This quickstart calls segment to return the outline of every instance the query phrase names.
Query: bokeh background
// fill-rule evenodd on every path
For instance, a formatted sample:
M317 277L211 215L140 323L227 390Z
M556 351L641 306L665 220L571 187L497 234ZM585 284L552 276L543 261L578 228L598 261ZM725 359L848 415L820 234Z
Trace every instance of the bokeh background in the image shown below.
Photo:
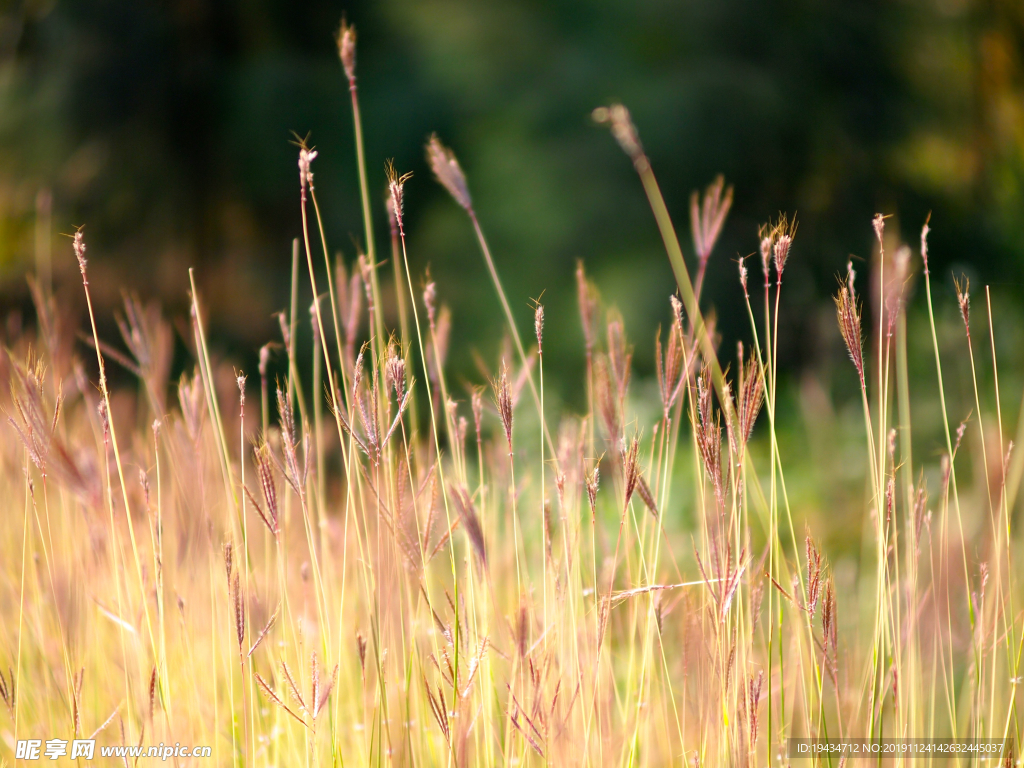
M184 316L189 266L195 266L218 350L254 370L256 350L277 333L272 313L287 306L290 241L300 232L294 132L309 136L321 154L314 166L331 248L351 261L363 237L348 96L333 39L343 13L359 32L358 66L378 245L385 254L384 159L416 174L406 189L413 272L430 271L455 318L450 365L472 373L474 353L494 359L503 321L465 216L429 176L422 143L435 130L458 153L524 333L530 326L529 299L545 294L549 385L580 406L581 339L572 277L580 257L609 303L619 306L635 346L638 378L652 372L654 329L667 319L672 277L645 199L631 166L605 130L589 121L590 110L615 98L630 107L678 225L686 231L689 194L721 173L736 187L735 206L709 270L705 304L716 309L726 345L745 334L734 260L755 250L757 225L785 210L800 220L783 309L782 363L787 375L842 358L829 297L849 257L871 258L873 213L895 214L888 227L913 243L928 212L932 211L932 250L940 288L948 290L954 270L996 287L1003 325L1016 326L1024 263L1024 4L1017 0L666 0L624 1L392 0L294 3L281 0L3 0L0 4L0 296L9 324L32 315L24 273L50 248L56 283L69 303L81 300L70 244L58 234L86 224L94 291L113 339L112 313L126 287Z

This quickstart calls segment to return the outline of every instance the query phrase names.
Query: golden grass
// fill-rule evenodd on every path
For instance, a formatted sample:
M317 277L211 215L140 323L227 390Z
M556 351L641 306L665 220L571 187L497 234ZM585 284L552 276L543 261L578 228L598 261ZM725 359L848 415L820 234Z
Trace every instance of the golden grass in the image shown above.
M2 364L10 392L0 485L6 513L0 519L0 694L6 706L0 739L97 737L104 744L210 744L216 765L761 765L778 763L788 737L1020 737L1016 704L1024 626L1018 623L1012 518L1020 472L1002 423L990 301L985 294L995 393L980 393L966 286L958 289L972 377L974 417L954 430L945 398L924 232L920 246L946 445L941 455L913 461L905 296L914 272L909 250L887 248L884 219L876 218L876 296L861 304L852 267L836 298L840 328L861 390L866 460L863 537L857 575L842 578L790 499L778 433L778 342L782 279L797 230L785 217L760 231L764 318L755 318L746 262L739 265L753 344L730 371L699 301L704 270L733 198L720 179L691 204L699 277L692 283L680 243L630 114L620 105L598 110L639 173L677 279L679 297L664 296L668 335L655 341L661 418L640 425L630 387L632 354L620 316L603 311L581 265L577 273L587 359L588 412L552 414L545 408L543 357L544 306L535 304L535 346L523 344L456 156L432 136L427 154L437 178L468 213L513 343L493 378L493 405L482 387L456 403L444 368L450 321L431 284L418 296L405 242L402 176L388 178L398 327L389 327L376 270L355 75L355 31L343 25L338 44L352 97L367 244L351 276L329 258L313 177L314 150L300 147L302 234L292 258L292 306L280 319L288 373L276 388L268 378L271 345L261 352L259 409L253 408L245 373L226 377L208 350L203 302L192 279L193 372L177 382L177 406L167 404L171 346L167 322L130 298L121 325L127 355L100 339L89 303L95 369L71 351L66 323L45 282L35 286L37 330L12 341ZM328 274L325 299L314 303L313 382L305 389L298 377L298 280L307 279L315 296L320 256ZM111 357L138 375L139 390L108 390L105 364ZM968 444L981 446L969 489L956 478ZM73 243L90 303L85 242L80 230Z

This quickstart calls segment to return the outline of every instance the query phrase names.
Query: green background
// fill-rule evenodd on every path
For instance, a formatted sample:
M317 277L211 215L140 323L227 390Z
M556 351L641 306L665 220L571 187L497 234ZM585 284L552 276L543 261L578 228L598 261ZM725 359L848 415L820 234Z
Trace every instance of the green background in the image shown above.
M458 153L523 333L532 327L529 300L544 292L548 321L545 348L549 385L578 407L583 355L573 279L575 260L582 257L607 302L622 310L641 377L652 372L654 329L667 320L672 277L645 199L628 161L605 130L588 120L593 107L618 99L630 107L679 229L688 230L688 196L721 172L736 189L735 205L709 269L704 305L717 308L726 350L747 332L734 260L755 250L757 225L781 212L797 213L800 225L785 281L780 362L791 373L843 357L829 297L849 257L870 258L874 212L891 213L890 228L914 244L925 216L932 211L932 250L939 289L949 290L953 270L993 284L1005 306L1017 303L1024 264L1024 4L1008 0L690 0L683 2L464 2L212 2L208 0L33 0L0 3L0 296L5 312L31 313L23 276L34 260L36 193L51 188L55 234L85 223L94 291L109 318L125 285L185 315L188 267L195 265L217 348L253 370L258 347L278 334L271 313L287 305L290 240L299 233L297 165L290 131L308 135L321 154L313 165L331 247L351 261L362 232L348 95L332 38L343 12L359 31L358 69L379 250L388 252L383 204L385 158L416 174L407 186L407 225L413 272L422 275L428 266L455 319L450 363L455 373L478 381L473 352L494 365L503 321L465 215L433 181L424 161L423 142L434 130ZM80 301L70 243L53 236L56 279L68 302Z

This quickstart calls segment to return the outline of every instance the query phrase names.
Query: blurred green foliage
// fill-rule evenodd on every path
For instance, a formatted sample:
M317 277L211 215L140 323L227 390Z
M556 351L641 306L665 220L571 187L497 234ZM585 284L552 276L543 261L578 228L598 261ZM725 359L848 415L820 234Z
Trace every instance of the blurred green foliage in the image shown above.
M314 167L331 245L351 261L363 236L347 92L332 38L343 12L359 31L358 69L378 246L387 254L387 224L383 206L385 158L416 174L407 187L407 226L414 273L429 269L454 316L451 364L471 377L473 350L493 362L502 319L465 215L429 177L421 147L434 129L460 158L524 334L530 327L529 299L546 293L548 365L565 396L577 403L582 351L573 280L575 260L582 257L608 302L622 309L642 373L651 369L654 328L667 319L672 277L638 181L613 140L588 120L591 109L615 98L630 107L679 228L687 229L689 193L722 172L736 188L736 203L709 270L705 304L716 307L726 343L745 333L734 259L756 249L756 226L781 211L796 212L801 223L788 273L782 340L786 365L799 366L836 343L825 304L849 255L871 255L871 215L882 210L911 243L931 210L936 271L969 264L975 275L1020 295L1024 251L1024 5L1017 0L647 0L643 2L411 0L339 3L268 0L5 0L0 9L0 286L6 304L25 302L24 272L33 262L37 192L52 188L55 233L86 222L96 288L110 309L124 284L180 310L187 294L187 267L195 265L220 345L251 361L260 344L276 335L272 312L286 306L290 241L300 229L293 131L309 136L321 153ZM73 274L70 246L53 238L57 278Z

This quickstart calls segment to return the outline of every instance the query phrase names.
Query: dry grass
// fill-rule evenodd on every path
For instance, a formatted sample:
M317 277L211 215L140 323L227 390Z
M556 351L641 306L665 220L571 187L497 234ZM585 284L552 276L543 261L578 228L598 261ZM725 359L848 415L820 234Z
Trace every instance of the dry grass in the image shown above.
M909 249L888 249L883 218L876 218L875 295L861 303L851 266L836 295L839 324L861 392L866 473L860 570L844 583L790 501L777 432L778 320L784 270L793 253L796 224L784 217L759 233L763 295L751 300L747 262L739 263L753 343L731 368L699 303L704 271L731 205L733 191L718 180L690 206L699 277L694 282L630 114L619 105L598 111L639 172L678 282L678 296L664 296L667 335L655 339L660 419L639 425L630 392L632 351L620 316L603 308L581 265L576 273L587 363L585 415L553 414L544 408L543 352L544 306L534 307L536 346L520 338L459 163L435 136L426 147L436 177L468 215L509 327L510 343L490 383L458 402L444 370L451 318L432 283L420 294L406 254L403 193L408 177L389 175L397 328L387 326L372 237L355 78L355 33L344 25L338 47L352 95L368 247L350 273L329 259L314 182L314 151L302 145L299 160L303 236L293 254L293 281L310 280L314 349L296 349L297 298L280 322L288 375L276 386L267 375L275 340L261 350L258 421L245 376L210 359L201 297L192 292L193 373L170 385L171 330L158 313L129 298L120 325L126 354L98 337L90 303L93 368L75 352L72 327L45 283L35 286L37 330L11 341L1 369L10 391L0 484L6 512L0 520L0 739L98 736L102 743L211 744L217 765L775 765L788 736L905 737L1019 737L1016 701L1024 626L1018 622L1012 517L1022 466L1005 437L992 342L993 393L978 393L974 365L990 364L970 335L968 286L957 287L974 390L974 417L953 428L964 407L945 403L924 227L921 256L945 435L943 455L913 460L905 293L914 271ZM113 360L138 376L138 391L109 391L105 368ZM967 443L980 447L969 488L956 479ZM89 299L87 248L81 230L72 241ZM299 355L312 353L313 382L298 381Z

